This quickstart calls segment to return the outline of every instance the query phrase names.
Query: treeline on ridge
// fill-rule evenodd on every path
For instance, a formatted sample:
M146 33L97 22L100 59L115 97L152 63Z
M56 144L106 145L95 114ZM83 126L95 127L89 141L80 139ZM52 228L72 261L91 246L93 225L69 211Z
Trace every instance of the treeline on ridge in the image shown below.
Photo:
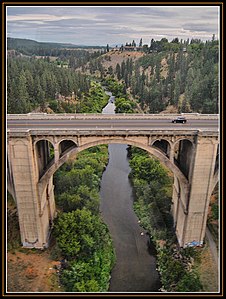
M12 113L12 107L19 107L15 113L26 113L41 105L41 109L44 110L43 103L55 99L55 94L59 93L65 97L71 96L73 91L79 101L90 88L90 77L99 80L114 79L123 85L125 90L133 101L139 104L140 108L146 113L159 113L170 107L174 107L172 112L179 112L219 113L219 41L214 39L204 42L199 40L183 41L176 39L169 43L165 38L159 41L152 40L150 47L143 46L143 55L138 59L132 59L129 53L111 50L107 52L90 53L84 50L77 52L67 49L49 49L43 59L32 57L8 57L7 74L7 103L8 113ZM59 63L66 60L67 68L59 67L60 65L51 60L52 55L56 55ZM114 62L114 55L125 55L121 63ZM32 56L35 50L31 50Z
M158 113L164 110L170 105L175 107L178 113L185 112L214 113L219 113L219 70L218 66L219 60L219 48L218 41L212 40L205 43L199 41L195 41L191 44L177 43L175 49L168 50L167 47L144 54L141 58L135 60L128 58L120 63L117 63L115 67L110 66L107 70L107 76L110 76L124 83L127 90L133 97L137 101L140 103L142 109L149 113ZM110 53L106 55L111 57ZM100 77L104 77L103 73Z

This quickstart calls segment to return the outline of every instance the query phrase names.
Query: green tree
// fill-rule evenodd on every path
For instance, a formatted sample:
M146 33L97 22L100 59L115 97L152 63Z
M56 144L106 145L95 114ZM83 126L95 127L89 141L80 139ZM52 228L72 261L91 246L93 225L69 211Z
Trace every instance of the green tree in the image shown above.
M202 285L199 278L197 274L193 272L189 272L182 276L182 277L177 284L176 287L175 291L178 292L198 292L202 291Z
M45 101L45 93L41 86L40 79L40 77L39 76L35 76L34 83L35 87L34 91L34 95L33 95L34 97L35 105L39 104L43 107L44 107ZM55 112L57 112L56 110Z
M172 100L171 103L178 106L178 102L180 94L181 78L180 73L179 71L176 75L175 82L174 92L173 93L174 95Z
M91 214L92 213L84 208L80 210L78 209L74 211L67 213L61 214L57 220L55 224L55 234L57 243L63 254L65 258L69 260L88 255L94 252L98 246L98 242L102 233L100 229L104 229L104 233L106 233L106 229L104 227L100 222L99 218Z
M117 62L116 69L116 75L118 80L122 79L121 78L121 68L119 64Z

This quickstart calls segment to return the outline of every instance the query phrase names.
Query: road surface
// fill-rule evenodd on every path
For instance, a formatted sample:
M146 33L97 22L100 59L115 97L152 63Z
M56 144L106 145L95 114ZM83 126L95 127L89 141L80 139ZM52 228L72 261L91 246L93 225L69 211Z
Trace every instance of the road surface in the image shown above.
M13 130L14 129L29 129L33 130L42 129L71 129L69 130L78 129L118 129L118 130L122 129L141 130L139 129L148 130L152 129L177 130L207 130L218 131L219 125L219 121L216 119L188 119L186 124L176 123L172 123L172 119L140 119L142 118L134 119L99 119L78 119L74 118L62 119L36 119L27 118L23 119L7 119L7 129Z

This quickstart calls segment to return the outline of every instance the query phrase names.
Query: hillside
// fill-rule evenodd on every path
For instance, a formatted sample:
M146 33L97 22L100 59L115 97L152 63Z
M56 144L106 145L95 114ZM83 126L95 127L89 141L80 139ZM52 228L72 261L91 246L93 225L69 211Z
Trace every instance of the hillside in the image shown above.
M189 43L182 42L154 41L150 47L144 47L138 50L130 49L112 50L102 49L98 51L84 49L54 48L56 45L62 47L66 44L40 43L28 40L9 39L9 48L13 47L10 53L12 57L8 61L8 79L9 101L13 102L12 106L17 105L18 97L23 102L22 106L26 107L25 112L34 106L36 102L42 102L46 99L53 101L56 91L66 98L73 93L81 97L81 89L86 92L90 79L101 80L103 84L110 77L118 81L128 93L128 97L135 100L146 113L160 113L167 110L171 107L178 112L218 113L219 107L219 43L216 39L205 43L198 40L193 40ZM83 76L83 80L69 78L75 77L75 73ZM23 56L13 55L13 51L19 51ZM54 65L68 70L54 70ZM31 54L34 59L29 61L29 57L24 57ZM34 90L35 80L39 90ZM43 69L38 72L34 68L40 69L40 65ZM21 60L27 58L26 64ZM37 63L36 59L45 61ZM18 76L14 77L16 72ZM64 73L63 77L60 73Z
M64 43L44 42L40 42L33 40L28 39L12 38L8 37L7 40L7 50L13 50L18 52L24 55L45 55L49 56L53 55L51 54L53 50L70 50L68 51L77 50L82 50L86 49L92 52L95 50L100 50L104 48L103 46L95 46L77 45L70 43Z
M103 57L102 64L105 69L107 69L110 67L112 67L115 71L117 63L118 64L120 64L124 61L125 63L127 59L132 59L133 63L134 62L145 55L145 53L143 52L139 52L133 51L135 52L125 51L122 52L113 50L101 56Z

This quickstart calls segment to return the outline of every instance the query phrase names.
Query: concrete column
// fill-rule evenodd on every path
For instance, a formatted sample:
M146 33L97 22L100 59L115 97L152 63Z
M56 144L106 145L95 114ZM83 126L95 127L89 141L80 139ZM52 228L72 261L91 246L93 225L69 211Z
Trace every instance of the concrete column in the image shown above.
M32 139L31 136L25 136L18 138L10 138L8 144L8 154L11 162L15 191L21 237L21 241L24 247L33 248L42 248L48 245L49 221L49 217L44 208L45 204L38 194L37 186L38 178L37 173L38 173L34 155Z
M59 144L55 144L54 147L54 151L55 163L59 161L60 156L59 149Z
M183 223L183 233L178 234L178 239L181 246L187 246L189 243L194 242L193 244L202 245L204 240L205 235L206 227L207 216L210 198L212 190L212 184L214 172L215 161L217 150L217 142L214 138L212 139L209 137L203 137L199 136L196 144L195 155L193 161L192 173L190 175L190 191L188 195L187 202L187 214L181 211L178 217L181 218L181 222Z
M170 161L173 163L174 163L174 148L173 145L170 149L169 156Z

